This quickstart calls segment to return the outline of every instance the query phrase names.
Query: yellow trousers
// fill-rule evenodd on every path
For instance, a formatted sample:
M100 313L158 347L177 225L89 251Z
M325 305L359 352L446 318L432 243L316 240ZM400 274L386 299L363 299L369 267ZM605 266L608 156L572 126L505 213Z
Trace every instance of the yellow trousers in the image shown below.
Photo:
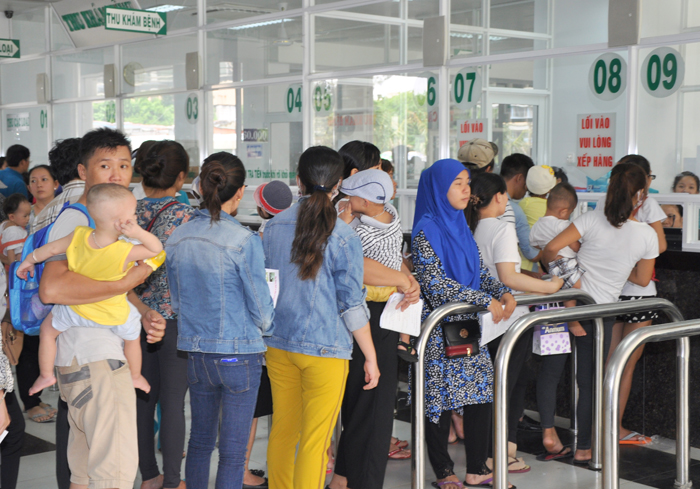
M317 357L268 347L266 361L271 384L274 410L268 444L267 458L269 485L270 489L323 489L326 476L327 452L342 403L348 370L349 360Z

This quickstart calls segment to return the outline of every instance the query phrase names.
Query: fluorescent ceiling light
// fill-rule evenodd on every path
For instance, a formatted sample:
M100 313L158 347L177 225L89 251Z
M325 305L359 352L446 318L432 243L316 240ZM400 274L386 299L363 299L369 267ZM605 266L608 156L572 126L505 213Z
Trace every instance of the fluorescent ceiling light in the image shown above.
M282 18L284 19L280 19L269 21L256 23L239 26L231 27L227 28L230 30L240 30L253 28L271 25L284 23L285 22L290 22L294 20L292 19Z
M165 13L182 9L186 8L183 6L171 5L165 4L167 5L161 5L145 9L145 10L154 12Z

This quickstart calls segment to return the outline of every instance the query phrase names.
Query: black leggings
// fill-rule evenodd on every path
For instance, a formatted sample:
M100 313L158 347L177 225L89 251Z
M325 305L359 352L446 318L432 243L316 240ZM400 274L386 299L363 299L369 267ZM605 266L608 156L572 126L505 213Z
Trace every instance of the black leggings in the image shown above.
M465 446L468 474L482 474L487 459L492 428L491 418L492 414L492 403L464 406L463 421L465 440ZM426 442L429 461L437 478L442 479L454 474L454 464L448 452L448 442L451 418L451 411L443 411L437 425L426 418Z
M537 379L537 384L536 389L538 410L540 415L542 428L553 428L555 419L557 387L561 378L569 354L542 355L540 368Z
M24 406L24 410L27 411L37 406L41 403L41 391L30 397L29 390L40 374L38 355L39 347L39 336L33 336L25 335L22 349L22 353L18 359L18 363L16 366L17 379L16 388Z
M354 344L342 407L341 421L344 429L340 439L335 470L338 475L347 477L347 486L354 489L379 489L383 487L391 439L398 375L398 362L397 353L398 333L380 328L379 323L380 318L386 302L367 302L370 313L370 324L372 337L381 374L377 388L364 391L365 381L364 365L365 358L356 341Z
M160 474L155 455L154 430L154 416L157 402L161 402L161 425L159 433L163 458L164 488L177 488L181 481L180 472L185 441L185 396L188 388L187 375L187 354L177 350L177 320L166 320L166 332L162 341L156 344L148 344L143 334L141 342L143 363L142 373L152 387L149 395L137 390L137 423L138 433L139 467L144 481L155 478Z
M7 428L8 434L4 440L0 452L2 469L0 473L0 486L4 489L13 489L16 487L19 469L21 450L23 446L25 429L25 420L18 401L14 392L8 392L5 398L7 409L10 419L10 423Z

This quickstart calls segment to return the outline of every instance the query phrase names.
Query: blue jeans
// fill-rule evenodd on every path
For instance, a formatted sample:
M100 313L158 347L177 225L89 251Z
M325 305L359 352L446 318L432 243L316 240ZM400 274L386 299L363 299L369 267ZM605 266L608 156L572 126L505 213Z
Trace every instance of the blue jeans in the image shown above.
M189 352L187 373L190 390L190 397L192 420L185 470L188 489L208 489L210 460L219 433L219 461L215 489L239 489L242 485L247 444L251 427L261 375L263 354L213 354ZM220 412L221 424L219 429Z

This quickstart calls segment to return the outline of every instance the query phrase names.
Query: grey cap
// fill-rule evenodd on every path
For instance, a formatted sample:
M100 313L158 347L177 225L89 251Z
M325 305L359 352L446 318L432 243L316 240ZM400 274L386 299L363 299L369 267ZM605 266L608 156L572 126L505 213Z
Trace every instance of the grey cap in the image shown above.
M390 201L394 192L393 182L390 176L385 172L381 170L369 169L354 174L343 181L340 190L345 195L363 198L371 202L383 204Z
M275 215L291 206L293 200L293 196L290 187L282 181L275 180L268 183L265 183L259 186L254 193L254 199L257 205L271 215Z

